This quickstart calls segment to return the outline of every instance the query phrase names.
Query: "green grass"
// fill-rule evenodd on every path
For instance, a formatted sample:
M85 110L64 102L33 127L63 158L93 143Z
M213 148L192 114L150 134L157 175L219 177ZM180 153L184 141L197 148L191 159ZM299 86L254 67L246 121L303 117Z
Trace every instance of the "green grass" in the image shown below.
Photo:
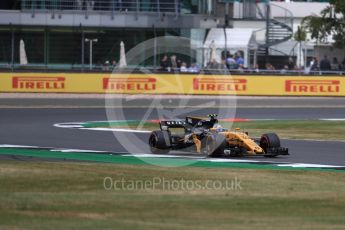
M281 120L273 121L260 121L238 122L233 123L225 122L219 122L226 128L232 128L233 129L238 127L245 131L249 132L250 135L254 137L259 137L262 133L275 132L282 138L308 140L318 140L341 141L345 140L345 121L330 121L308 120ZM126 122L113 122L91 123L83 125L86 127L107 127L126 128L146 130L151 130L160 129L157 123L148 122L140 124L138 121L128 121Z
M330 172L304 171L283 171L212 168L197 168L193 167L167 168L151 166L113 164L25 162L15 161L0 161L0 229L7 229L151 229L254 229L343 229L345 225L344 213L345 209L345 182L342 174ZM222 183L236 179L241 182L241 189L236 190L164 189L161 183L153 189L123 189L106 191L103 187L103 180L106 176L116 180L125 179L125 188L133 181L151 181L157 177L169 182L183 179L187 181L198 182L204 185L209 181L218 181Z

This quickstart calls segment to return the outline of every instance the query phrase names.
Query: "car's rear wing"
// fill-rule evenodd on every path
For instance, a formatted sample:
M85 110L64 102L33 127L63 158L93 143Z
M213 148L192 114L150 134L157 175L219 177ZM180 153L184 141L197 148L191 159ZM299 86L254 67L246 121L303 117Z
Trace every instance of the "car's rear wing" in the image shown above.
M198 128L209 129L213 127L215 123L219 122L218 121L215 117L217 116L215 115L211 115L213 116L205 117L200 117L188 116L183 120L166 120L160 121L160 129L162 130L166 130L170 128L182 128L189 129Z
M160 121L159 126L160 124L160 129L162 130L166 130L170 128L185 128L186 124L187 123L183 120L162 120L164 121Z

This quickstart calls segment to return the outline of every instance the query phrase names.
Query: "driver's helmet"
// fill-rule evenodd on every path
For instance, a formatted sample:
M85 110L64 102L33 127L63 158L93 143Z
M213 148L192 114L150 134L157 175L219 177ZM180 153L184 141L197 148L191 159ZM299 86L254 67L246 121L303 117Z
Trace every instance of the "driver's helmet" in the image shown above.
M222 126L221 125L217 123L218 124L216 124L212 127L216 129L216 132L222 132L224 130Z

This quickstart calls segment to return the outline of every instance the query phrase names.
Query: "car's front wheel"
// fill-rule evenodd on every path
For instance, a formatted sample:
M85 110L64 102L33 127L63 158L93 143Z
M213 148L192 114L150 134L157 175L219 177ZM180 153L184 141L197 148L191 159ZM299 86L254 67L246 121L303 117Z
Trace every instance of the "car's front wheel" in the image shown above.
M279 148L281 147L280 143L280 139L277 134L273 133L266 133L268 134L263 134L260 139L260 146L264 151L267 155L264 156L269 157L274 157L278 155L276 154L270 154L269 151L270 149L275 148Z

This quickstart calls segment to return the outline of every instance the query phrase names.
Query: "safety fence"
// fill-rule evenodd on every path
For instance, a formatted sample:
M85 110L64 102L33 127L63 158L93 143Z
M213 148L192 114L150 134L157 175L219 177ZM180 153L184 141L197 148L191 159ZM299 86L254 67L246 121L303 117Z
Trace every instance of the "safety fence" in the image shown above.
M117 73L113 74L105 73L33 73L0 73L0 92L24 92L47 93L100 93L123 94L169 94L192 95L245 95L268 96L345 96L345 78L337 76L279 76L261 75L254 76L240 75L236 76L222 75L184 74L149 74Z

